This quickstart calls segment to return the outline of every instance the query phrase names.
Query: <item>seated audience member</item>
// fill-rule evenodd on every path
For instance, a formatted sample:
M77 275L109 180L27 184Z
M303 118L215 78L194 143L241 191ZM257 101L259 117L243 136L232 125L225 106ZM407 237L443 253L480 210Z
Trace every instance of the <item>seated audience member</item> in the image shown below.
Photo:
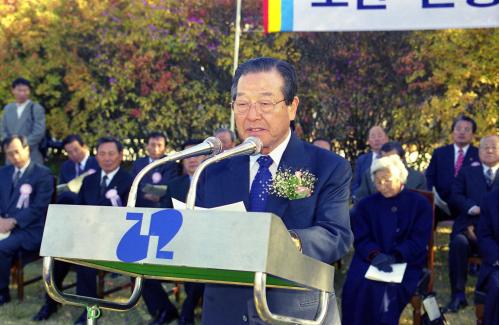
M398 324L400 315L415 291L427 262L427 246L432 232L432 209L426 198L405 188L408 173L398 154L376 159L371 168L371 175L378 192L361 200L351 218L355 252L343 288L342 298L343 324L355 325L376 324ZM391 272L393 263L408 263L401 284L366 279L365 275L370 265L384 272Z
M235 147L236 143L236 137L234 132L226 128L219 128L214 132L214 136L216 137L222 142L223 150L231 149L231 148Z
M448 205L449 203L453 181L457 176L460 169L471 164L478 162L478 149L472 145L473 139L477 129L476 123L472 118L462 115L454 120L451 128L453 144L445 145L434 150L428 167L426 171L427 185L429 191L435 190L443 201ZM444 209L442 204L436 199L436 221L449 220L455 220L459 213L448 208Z
M408 176L407 181L405 185L406 188L411 189L426 190L426 179L424 175L416 170L408 167L405 160L405 152L402 147L400 143L396 141L392 141L384 144L381 148L381 156L383 157L391 155L398 155L405 165L408 172ZM376 192L376 188L371 178L370 171L366 171L362 177L361 184L355 196L355 202L357 202L361 199L365 197L373 194Z
M381 126L374 126L369 130L368 137L368 143L371 150L368 152L363 154L358 157L355 163L355 168L353 178L351 184L351 191L353 197L357 191L360 186L362 177L364 175L365 171L369 171L372 164L377 158L381 157L381 146L390 140Z
M479 156L481 164L478 163L462 168L459 172L453 184L449 202L454 211L458 211L458 216L454 223L450 239L449 252L449 276L451 287L451 300L444 310L447 312L456 312L467 305L465 294L465 288L467 279L468 261L468 257L478 252L478 244L475 230L477 226L481 213L482 201L486 194L494 189L499 188L499 180L496 175L499 168L499 136L494 135L482 138L480 142L479 151Z
M96 157L100 168L97 172L85 178L79 193L79 202L81 205L104 206L125 206L127 201L130 188L133 180L131 175L120 166L123 158L123 146L117 139L110 137L104 137L98 140ZM90 297L97 297L96 277L97 273L95 269L84 267L77 267L77 286L76 291L78 295ZM87 314L86 309L76 321L75 324L82 324L86 323Z
M63 141L63 146L68 156L68 160L63 163L60 169L59 180L59 184L66 184L77 177L94 172L99 168L97 161L94 156L90 156L89 149L80 136L72 134L74 135L68 135ZM77 194L67 190L66 192L58 193L57 203L62 204L75 204L78 199Z
M88 148L79 135L68 135L63 141L63 146L68 155L68 159L61 165L59 180L59 184L66 184L75 178L90 172L99 170L99 166L97 160L90 155ZM46 292L45 295L45 302L36 314L32 318L33 321L41 321L49 319L57 310L58 303L51 298ZM55 261L53 270L54 280L58 288L61 288L65 277L69 271L71 265L60 261ZM78 204L78 193L74 193L70 191L58 193L57 198L57 204Z
M478 243L482 260L482 264L477 284L477 290L484 291L486 295L484 313L484 325L490 325L499 324L499 188L483 197L481 215L477 230Z
M149 312L154 318L150 325L168 324L170 322L179 317L178 313L174 305L170 301L167 294L162 287L161 281L151 280L145 280L142 292L143 297ZM185 174L167 183L167 192L161 201L161 207L166 208L173 208L172 197L185 203L190 184L191 178L199 165L206 157L202 155L182 160L183 172ZM196 283L185 283L186 298L183 304L178 325L187 325L194 324L194 311L197 304L203 295L204 288L204 284ZM202 142L201 140L190 140L184 144L182 150L198 144Z
M329 140L322 138L317 138L311 143L314 145L318 147L322 148L326 150L331 151L331 144Z
M21 249L29 251L38 251L40 247L47 209L52 196L54 179L49 169L30 160L30 148L26 136L13 135L4 139L2 146L10 165L0 168L0 234L3 238L0 242L0 306L10 301L9 287L10 273L13 258Z
M163 185L170 180L179 176L178 166L176 162L169 162L169 163L158 166L146 174L140 183L138 189L136 206L145 207L159 207L160 195L156 193L143 191L146 184L153 185ZM167 142L166 136L162 133L158 132L153 132L148 135L146 149L148 156L137 159L133 164L132 169L132 175L134 179L142 169L154 161L165 157L165 154Z

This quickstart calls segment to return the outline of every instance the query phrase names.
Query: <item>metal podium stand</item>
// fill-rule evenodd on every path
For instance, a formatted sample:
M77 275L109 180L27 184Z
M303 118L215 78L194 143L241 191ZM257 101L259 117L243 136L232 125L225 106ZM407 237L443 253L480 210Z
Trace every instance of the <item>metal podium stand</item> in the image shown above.
M89 312L98 314L100 308L122 311L132 308L139 299L143 278L153 279L243 285L254 286L256 307L261 318L272 324L320 324L325 317L329 292L333 292L334 268L326 264L302 254L296 249L281 219L270 213L225 212L213 210L200 211L146 208L51 205L48 212L40 253L44 258L44 282L49 295L58 302L91 308ZM126 304L63 293L54 285L51 271L54 259L137 277L133 292ZM321 309L315 321L295 319L281 315L274 315L269 311L265 296L267 286L300 289L306 288L321 290ZM94 322L96 317L89 317L89 323Z

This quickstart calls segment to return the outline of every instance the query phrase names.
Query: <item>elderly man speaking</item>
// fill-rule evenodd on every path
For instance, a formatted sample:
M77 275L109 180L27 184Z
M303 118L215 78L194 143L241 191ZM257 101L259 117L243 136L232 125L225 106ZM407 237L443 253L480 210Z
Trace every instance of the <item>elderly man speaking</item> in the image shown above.
M296 245L304 254L329 264L345 255L353 241L349 223L348 204L351 170L347 161L335 154L321 149L300 140L290 129L290 122L294 120L299 103L295 70L289 63L271 58L256 58L246 62L237 69L232 85L232 105L239 135L242 141L251 135L260 138L263 144L262 154L257 156L240 156L229 159L207 168L201 178L198 194L198 204L207 208L243 201L248 211L273 213L282 219ZM258 317L253 300L253 289L226 285L207 285L205 290L202 323L206 325L231 324L266 324ZM267 295L270 309L273 313L307 319L314 319L318 310L319 292L315 291L298 292L280 289L269 289ZM298 171L316 181L310 182L301 199L273 194L268 189L276 175L285 171ZM323 324L340 324L335 295L331 294L329 312ZM249 232L240 236L252 236Z

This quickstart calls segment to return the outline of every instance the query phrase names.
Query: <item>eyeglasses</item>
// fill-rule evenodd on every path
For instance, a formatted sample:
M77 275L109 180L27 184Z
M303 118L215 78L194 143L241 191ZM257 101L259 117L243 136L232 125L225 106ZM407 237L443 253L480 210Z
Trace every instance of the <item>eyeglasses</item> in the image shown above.
M231 103L232 108L236 114L243 115L247 113L254 104L257 110L261 113L269 113L275 110L275 106L282 102L286 100L284 99L276 102L269 100L260 100L254 103L246 100L237 100Z
M394 178L386 178L384 179L375 179L374 182L377 186L378 185L391 184L394 180Z

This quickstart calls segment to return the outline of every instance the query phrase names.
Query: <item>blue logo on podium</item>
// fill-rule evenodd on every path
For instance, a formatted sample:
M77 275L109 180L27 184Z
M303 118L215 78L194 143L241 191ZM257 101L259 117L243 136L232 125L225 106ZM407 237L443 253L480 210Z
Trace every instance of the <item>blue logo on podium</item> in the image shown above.
M137 222L124 234L119 243L116 252L118 259L124 262L135 262L146 258L148 249L150 236L158 236L158 245L156 253L156 258L161 259L173 259L174 252L161 250L176 236L182 225L183 218L181 213L176 210L170 209L156 212L151 215L150 227L147 235L141 235L140 233L143 217L143 213L131 212L127 213L126 220L137 220Z

